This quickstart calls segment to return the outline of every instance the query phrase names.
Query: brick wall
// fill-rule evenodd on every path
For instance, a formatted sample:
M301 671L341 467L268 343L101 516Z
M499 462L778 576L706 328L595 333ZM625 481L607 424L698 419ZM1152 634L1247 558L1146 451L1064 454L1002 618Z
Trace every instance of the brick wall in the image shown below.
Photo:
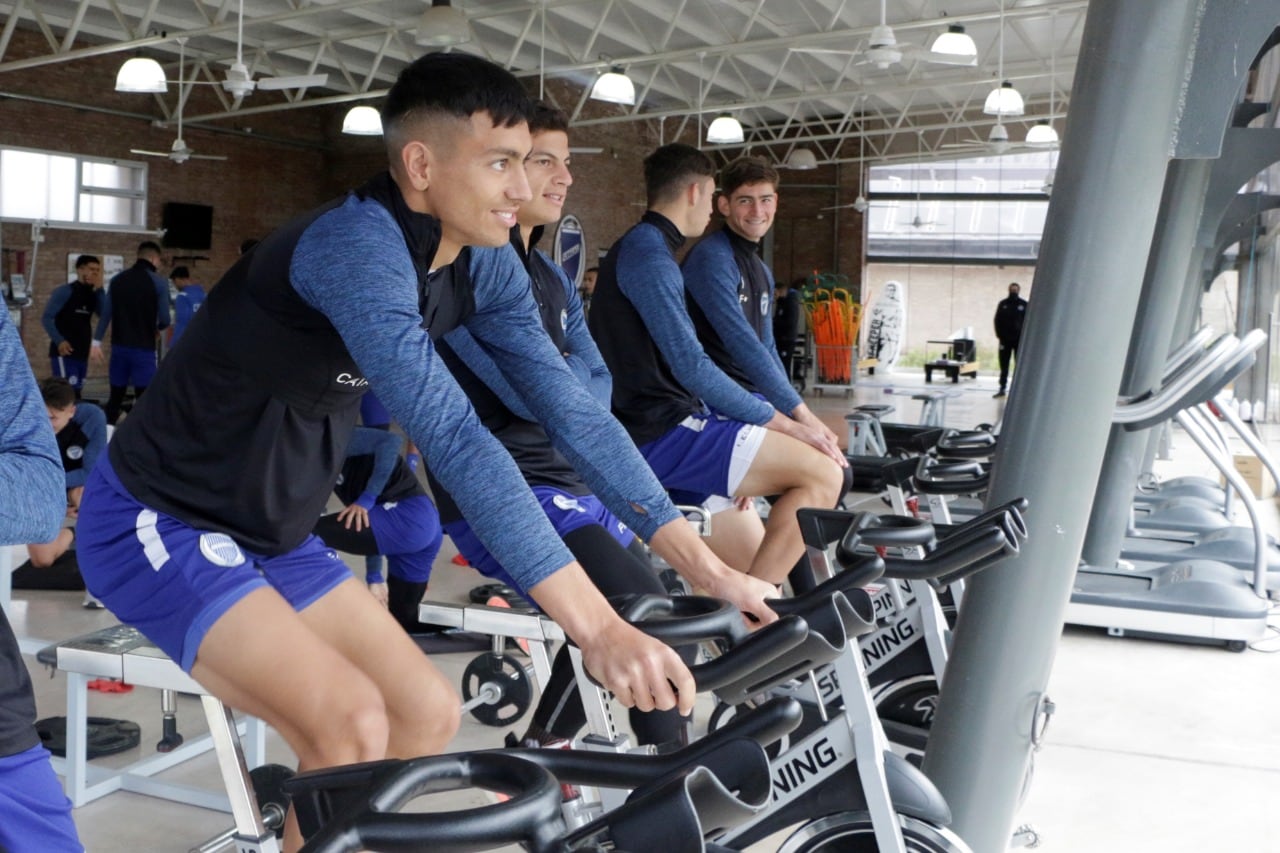
M345 106L298 109L209 123L212 129L185 127L186 144L198 153L224 155L227 161L191 160L183 164L131 154L129 148L167 151L176 135L175 129L153 127L148 117L157 113L155 96L114 93L113 78L125 55L119 54L0 74L0 93L59 102L86 103L122 114L108 114L66 105L0 97L0 144L148 163L148 228L158 228L164 203L172 200L213 206L213 249L199 252L170 251L172 255L203 255L204 259L178 258L208 287L235 261L239 244L245 237L259 237L296 215L360 183L387 164L381 138L343 136L339 131ZM862 244L862 218L851 210L821 211L822 207L851 201L856 195L857 167L826 167L808 172L783 171L782 202L772 241L775 275L786 281L815 269L857 275ZM575 155L573 166L575 182L565 209L583 222L588 266L644 213L641 161L663 139L658 124L649 122L583 128L572 133L572 145L604 148L603 153ZM38 319L51 290L64 282L67 253L121 254L128 266L143 235L56 229L45 230L34 278L29 275L33 248L30 224L0 225L3 277L24 268L33 289L34 304L24 312L20 331L38 377L48 374L47 341ZM41 53L45 48L39 36L20 30L15 33L5 60ZM211 87L199 86L191 95L184 113L192 116L221 110ZM570 109L581 97L574 83L547 81L547 95ZM606 115L620 107L589 101L584 116ZM281 93L257 92L250 96L254 105L281 98ZM173 105L177 87L172 85L166 102ZM697 143L691 134L678 141Z

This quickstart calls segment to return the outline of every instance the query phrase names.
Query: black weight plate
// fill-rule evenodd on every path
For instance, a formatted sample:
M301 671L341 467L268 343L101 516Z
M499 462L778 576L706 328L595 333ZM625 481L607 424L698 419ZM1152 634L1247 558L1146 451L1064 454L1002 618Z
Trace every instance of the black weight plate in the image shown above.
M506 655L498 656L488 653L477 656L469 663L462 676L461 691L464 701L468 701L479 695L485 685L489 683L497 684L502 692L495 702L478 705L470 709L471 715L481 724L497 727L508 726L520 719L532 704L532 687L531 682L523 667L516 659Z

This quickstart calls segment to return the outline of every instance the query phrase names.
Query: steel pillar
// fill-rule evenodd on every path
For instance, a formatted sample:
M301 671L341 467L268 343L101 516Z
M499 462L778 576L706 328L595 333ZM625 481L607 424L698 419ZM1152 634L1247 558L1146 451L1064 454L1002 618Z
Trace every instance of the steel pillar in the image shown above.
M1007 850L1031 749L1032 726L1049 677L1108 435L1154 226L1202 8L1200 0L1169 0L1156 15L1143 0L1096 0L1089 5L1073 87L1074 97L1049 210L1020 356L991 479L989 501L994 505L1022 495L1028 497L1030 535L1018 557L976 576L967 593L923 767L952 805L955 830L979 853Z

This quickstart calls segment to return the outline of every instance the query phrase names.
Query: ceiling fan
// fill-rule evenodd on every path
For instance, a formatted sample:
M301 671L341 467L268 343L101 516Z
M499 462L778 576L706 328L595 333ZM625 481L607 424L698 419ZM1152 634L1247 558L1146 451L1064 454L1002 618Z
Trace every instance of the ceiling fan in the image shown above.
M222 88L234 97L234 107L238 107L245 96L251 94L255 89L268 90L277 90L323 86L327 84L328 75L323 73L319 74L253 78L243 60L243 40L244 2L240 0L237 24L237 36L236 59L227 70L226 78L221 84Z
M886 24L886 0L880 0L880 23L871 30L866 48L852 50L810 47L793 47L788 49L794 52L813 54L831 54L861 57L855 65L872 65L881 70L887 69L904 61L921 60L937 64L964 66L976 65L976 55L962 55L936 52L915 44L898 42L892 28Z
M858 195L853 202L849 203L822 208L822 210L853 209L860 214L865 214L870 205L866 195L866 190L868 183L868 166L865 156L865 140L866 136L865 128L859 136L859 190ZM865 101L866 96L862 95L862 100Z
M130 149L131 153L148 156L165 157L177 164L181 164L191 159L218 160L225 161L227 157L219 155L206 155L198 154L188 147L183 137L182 115L187 93L183 85L183 69L185 62L185 48L186 38L179 38L180 56L178 74L177 131L177 135L169 151L155 151L140 149Z

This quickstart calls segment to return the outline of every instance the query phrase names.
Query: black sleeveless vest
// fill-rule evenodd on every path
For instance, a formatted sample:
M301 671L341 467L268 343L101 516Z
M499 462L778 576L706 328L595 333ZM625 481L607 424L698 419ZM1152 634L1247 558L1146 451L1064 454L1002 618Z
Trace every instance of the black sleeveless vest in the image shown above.
M73 347L73 352L67 357L83 360L89 358L92 335L92 316L97 309L97 290L91 285L78 281L70 282L70 294L68 300L54 318L54 324L58 331ZM50 340L49 353L50 357L58 357L57 345Z
M238 260L213 289L185 333L184 342L163 361L153 383L109 445L110 460L121 481L135 498L196 528L228 533L250 551L271 555L286 553L306 539L323 510L341 467L367 381L327 317L307 304L290 284L289 269L299 238L320 216L343 203L341 197L282 226ZM475 308L466 275L457 286L434 287L428 269L439 243L439 221L409 210L390 176L384 172L355 193L384 205L397 220L418 275L419 304L433 336L443 334Z

